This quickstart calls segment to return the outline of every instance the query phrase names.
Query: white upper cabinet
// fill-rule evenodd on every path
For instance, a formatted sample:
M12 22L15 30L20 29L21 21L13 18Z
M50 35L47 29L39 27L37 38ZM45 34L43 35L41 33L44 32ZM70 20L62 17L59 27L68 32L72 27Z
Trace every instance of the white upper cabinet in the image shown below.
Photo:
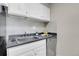
M11 14L21 16L23 16L35 19L43 21L50 21L50 8L47 7L39 3L12 3L14 4L10 3L12 4L8 4L8 13Z
M10 14L20 16L26 16L26 11L25 4L19 3L9 3L8 6L8 14Z
M50 21L50 8L49 8L45 6L43 6L43 19L48 20L46 21Z
M42 18L43 9L41 4L33 3L29 3L25 5L28 6L26 5L30 6L25 8L29 8L29 15L30 13L29 17L40 19Z

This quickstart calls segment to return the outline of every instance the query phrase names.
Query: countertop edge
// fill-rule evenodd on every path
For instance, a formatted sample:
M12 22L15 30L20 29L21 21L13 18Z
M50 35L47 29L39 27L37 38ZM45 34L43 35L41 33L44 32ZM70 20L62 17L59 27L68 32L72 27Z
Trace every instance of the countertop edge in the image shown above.
M44 39L40 39L40 40L31 41L24 43L13 46L8 47L6 48L10 48L22 45L27 44L31 44L29 43L36 42L41 40L45 40Z

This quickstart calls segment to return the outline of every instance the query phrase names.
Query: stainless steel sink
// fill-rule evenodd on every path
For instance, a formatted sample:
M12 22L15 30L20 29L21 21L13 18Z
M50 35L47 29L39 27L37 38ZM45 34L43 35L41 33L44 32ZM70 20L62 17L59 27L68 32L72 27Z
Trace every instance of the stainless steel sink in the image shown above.
M10 35L9 38L8 42L7 47L15 46L21 44L27 43L40 40L47 38L40 35L36 36L38 35L27 35L29 36L21 35Z
M34 41L33 37L29 36L30 37L18 37L17 40L16 38L17 44L28 43L26 42Z

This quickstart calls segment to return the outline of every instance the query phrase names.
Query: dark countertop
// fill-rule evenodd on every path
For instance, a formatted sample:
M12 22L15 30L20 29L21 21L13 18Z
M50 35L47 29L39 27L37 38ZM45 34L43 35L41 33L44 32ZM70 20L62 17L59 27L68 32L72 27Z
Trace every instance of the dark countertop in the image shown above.
M14 47L17 46L27 44L38 41L46 39L46 40L50 38L56 38L57 36L57 34L55 33L49 33L51 32L47 33L51 35L40 38L36 37L32 37L28 40L29 39L25 40L25 37L23 42L21 41L17 41L18 42L14 41L16 42L12 42L9 40L13 38L11 37L17 37L20 38L22 36L21 34L20 37L18 37L19 35L11 35L8 42L7 47L8 48ZM22 40L24 38L20 39ZM41 33L40 32L40 34L41 34ZM31 40L31 38L32 38L32 39Z
M43 40L45 39L41 39L39 40L31 41L20 44L15 45L11 46L7 46L7 48L15 47L18 46L31 43L34 42L42 40Z

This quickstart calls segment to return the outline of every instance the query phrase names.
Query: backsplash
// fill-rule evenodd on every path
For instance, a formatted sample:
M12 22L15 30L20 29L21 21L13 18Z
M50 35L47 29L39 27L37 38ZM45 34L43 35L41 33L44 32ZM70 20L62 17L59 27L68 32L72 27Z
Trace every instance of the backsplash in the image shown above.
M8 40L8 35L18 34L22 34L26 32L27 33L39 32L43 32L45 29L45 24L44 23L35 21L31 19L29 19L22 17L11 15L7 15L6 22L6 27L7 25L6 29L7 27L6 35L7 33L7 38Z

